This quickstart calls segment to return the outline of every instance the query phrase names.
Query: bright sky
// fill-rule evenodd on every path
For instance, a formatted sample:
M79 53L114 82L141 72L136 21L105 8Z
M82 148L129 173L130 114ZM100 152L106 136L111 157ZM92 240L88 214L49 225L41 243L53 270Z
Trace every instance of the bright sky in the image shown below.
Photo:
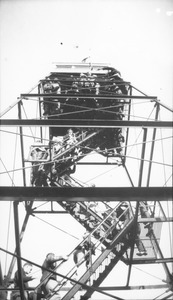
M173 78L173 1L165 0L156 1L136 0L88 0L84 1L50 0L19 0L0 0L0 7L0 103L2 111L14 102L21 93L27 92L38 83L40 79L48 75L52 68L52 62L65 61L73 61L80 62L83 58L90 56L92 62L110 62L113 66L121 71L122 77L147 94L156 96L167 105L172 106L173 92L172 86ZM35 249L35 242L31 245L26 242L32 240L30 236L32 229L37 227L34 219L27 231L28 240L24 240L23 249L24 254L34 260L34 256L42 261L47 250L47 241L42 241L42 250ZM63 235L64 247L58 243L62 236L58 233L56 246L55 240L51 248L57 249L57 245L60 252L64 251L67 255L67 246L69 242L73 244L72 239ZM7 228L7 221L0 217L0 228ZM3 215L8 214L9 203L3 206ZM2 245L6 245L6 233L4 229ZM152 296L149 289L145 295L147 300ZM78 226L78 238L82 233L82 228ZM58 225L62 227L62 220L59 216ZM139 278L141 273L136 270L135 276ZM136 299L144 299L135 292ZM34 242L37 238L39 233L35 232ZM115 273L115 280L118 285L118 277ZM73 229L76 223L71 220ZM126 291L123 297L128 297ZM109 284L114 285L114 281ZM69 220L67 216L67 225Z
M136 86L143 91L151 95L156 95L163 101L170 104L172 101L172 90L171 86L172 78L172 67L173 63L172 59L173 47L172 31L173 17L173 4L171 0L157 1L158 0L148 1L136 0L96 1L75 1L60 0L40 1L30 1L26 0L22 1L5 1L1 0L0 3L1 28L0 32L1 46L1 51L0 55L1 61L1 103L2 107L1 112L9 104L13 103L22 91L26 92L36 84L40 78L47 74L50 70L50 64L54 61L80 61L85 57L90 55L93 61L107 61L112 63L116 68L120 70L124 78L131 81Z

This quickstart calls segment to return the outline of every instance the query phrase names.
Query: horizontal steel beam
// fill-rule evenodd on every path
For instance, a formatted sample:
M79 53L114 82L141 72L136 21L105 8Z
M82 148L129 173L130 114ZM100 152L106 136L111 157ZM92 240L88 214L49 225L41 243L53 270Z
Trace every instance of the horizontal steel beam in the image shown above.
M155 100L158 98L155 96L141 96L125 95L121 94L109 96L105 95L92 95L76 94L78 95L70 94L58 94L50 93L42 94L34 93L30 93L28 94L21 94L20 97L23 98L32 98L39 97L59 99L76 98L81 99L79 98L86 99L101 99L106 100L119 99L140 99L144 100L145 99Z
M152 289L161 289L170 287L167 285L169 284L161 284L159 285L147 285L131 286L104 286L100 287L100 289L105 290L137 290Z
M171 217L166 217L168 218L162 217L158 217L154 218L150 217L151 218L138 218L138 222L141 223L145 223L146 221L146 223L150 222L154 223L165 222L173 222L173 218Z
M63 74L58 73L59 78L60 76L59 80L63 82L62 84L63 86L64 82L74 82L74 78L67 77L61 76ZM105 83L110 84L112 85L112 80L111 82L110 78L106 78L100 77L101 78L97 78L97 83ZM115 84L116 82L118 86L123 85L131 85L131 82L122 80L121 81L117 79L113 81ZM39 82L43 82L43 83L47 82L54 81L54 79L43 79L39 80ZM81 83L80 79L77 79L76 77L75 82L80 83ZM87 82L91 82L91 81L86 79L85 82L85 83ZM68 75L68 73L65 74Z
M20 257L17 255L0 247L0 251L2 251L6 253L15 256L13 257L19 258L23 261L27 262L39 268L40 269L44 270L50 273L50 271L53 275L58 276L59 276L64 279L69 280L74 284L80 284L81 286L82 287L87 290L92 290L93 292L97 291L98 292L106 295L107 296L111 296L110 294L103 292L100 288L96 287L92 287L78 281L70 277L69 277L57 272L57 268L56 268L52 270L51 271L49 267L49 269L34 262L24 258L25 257ZM117 299L117 298L113 296L113 298ZM54 270L56 269L56 271Z
M78 127L87 128L115 128L132 127L153 128L171 128L173 124L173 122L169 121L139 121L117 120L101 120L79 119L72 119L74 120L66 119L24 119L20 120L16 119L1 119L0 122L0 126L22 126L20 127L29 126L35 126L58 127L62 128L63 127L80 128Z
M131 286L109 286L99 287L101 291L102 290L120 290L136 290L153 289L155 288L160 289L167 288L170 286L167 284L161 284L159 285L147 285ZM19 291L19 288L8 288L2 287L0 290L11 291ZM62 286L61 291L68 291L72 288L70 287L63 287ZM34 291L36 289L34 288L30 287L24 290L30 291Z
M68 187L64 188L54 187L12 187L7 186L5 187L0 187L0 201L59 201L57 202L64 201L104 201L158 201L165 201L169 200L172 201L172 187L104 187L93 187L89 188L81 187Z
M169 257L171 258L165 258L155 259L151 258L139 259L141 258L137 259L133 259L132 264L151 264L166 263L173 263L173 257ZM127 259L127 264L129 264L128 261Z
M120 165L120 161L116 162L108 162L110 161L104 162L89 162L91 161L81 162L80 161L76 163L79 165L100 165L98 166L103 165L118 165L118 166ZM26 159L23 161L32 163L34 162L38 163L43 162L47 162L47 160L28 160ZM115 156L111 155L113 156L105 156L105 159L109 159L114 158L114 159L122 156L119 155Z
M69 214L69 212L64 210L65 211L60 210L62 211L53 211L51 210L47 211L49 210L43 211L45 210L40 211L42 210L37 210L33 209L31 213L34 214Z

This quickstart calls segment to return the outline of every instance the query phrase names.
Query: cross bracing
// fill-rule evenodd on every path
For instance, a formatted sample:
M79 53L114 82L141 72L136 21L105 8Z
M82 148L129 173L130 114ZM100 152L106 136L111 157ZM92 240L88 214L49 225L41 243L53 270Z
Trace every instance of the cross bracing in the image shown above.
M1 135L20 137L20 151L15 151L18 155L18 161L13 167L5 163L6 157L1 158L3 169L1 176L6 176L11 182L12 188L5 184L0 188L1 194L1 201L13 201L16 251L12 259L6 279L11 279L16 259L21 282L22 278L21 267L25 259L21 254L23 236L30 219L35 218L39 221L38 215L67 215L88 232L87 239L94 240L95 255L90 253L91 249L86 253L90 258L88 267L76 281L74 277L74 270L67 266L68 272L63 276L63 271L59 275L66 279L66 284L74 283L66 288L63 281L57 288L63 300L79 296L81 300L95 296L96 291L102 294L102 286L121 263L126 267L126 282L121 288L117 285L106 289L114 290L118 293L104 293L104 297L123 299L117 291L139 289L141 285L131 286L133 266L138 265L157 265L162 266L165 277L165 284L143 285L145 289L165 289L165 295L169 297L172 289L171 280L172 255L166 256L164 247L161 243L161 233L165 224L171 233L172 216L170 212L172 207L172 191L170 186L171 174L171 146L172 132L171 109L159 101L156 96L148 96L137 89L129 82L122 79L116 69L113 75L111 69L101 66L102 71L85 72L85 67L90 70L88 65L83 64L84 72L71 72L70 67L68 73L63 71L52 72L47 78L41 80L33 93L21 94L16 104L2 114L1 125ZM141 240L147 250L141 257L137 256L139 244L136 234L138 225L141 227ZM26 213L22 227L19 229L20 209L21 203L25 204ZM128 204L125 211L128 217L122 221L122 215L117 216L119 208L123 202ZM34 207L39 202L51 203L49 207L42 209ZM142 214L141 202L145 204L150 216ZM15 118L8 117L9 113L17 107L17 114ZM99 202L105 206L103 212L97 211ZM73 142L67 135L67 130L72 130ZM21 284L20 291L21 298L24 299L24 289ZM146 223L152 224L152 230L147 232ZM56 297L54 290L52 295L41 295L46 298ZM69 255L68 265L77 245ZM99 180L105 178L111 172L108 179ZM20 177L20 183L15 181ZM20 185L23 177L23 187ZM93 188L91 177L95 185ZM88 167L93 170L88 172ZM158 180L154 179L159 174ZM83 239L79 244L84 243Z

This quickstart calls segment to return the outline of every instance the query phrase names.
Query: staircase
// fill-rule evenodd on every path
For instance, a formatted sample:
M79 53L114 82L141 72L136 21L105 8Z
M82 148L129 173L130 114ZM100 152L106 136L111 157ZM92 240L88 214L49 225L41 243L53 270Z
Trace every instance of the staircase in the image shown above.
M127 245L124 245L120 251L115 255L112 254L112 258L110 254L109 255L97 269L93 275L93 280L92 285L93 289L95 287L97 288L104 280L113 269L114 267L123 256L129 247L128 243ZM89 299L94 292L93 290L89 289L85 292L85 294L81 296L80 300L85 300Z
M66 268L69 270L67 274L64 274L68 282L72 282L74 284L62 298L62 300L69 300L73 298L75 294L79 291L81 292L81 286L82 288L82 293L85 289L86 291L80 299L88 299L95 291L94 286L97 290L97 288L104 280L123 256L127 250L130 246L130 242L128 239L128 234L132 227L134 223L134 216L131 212L131 207L129 206L126 211L123 212L123 214L128 212L130 217L127 222L124 222L123 226L120 227L121 223L120 218L122 217L121 215L119 219L112 222L115 212L121 204L120 203L113 209L108 206L110 212L103 218L100 217L89 208L82 203L80 203L80 206L91 213L91 215L96 217L98 224L80 243L69 255L69 259L66 263L71 265L70 259L73 255L75 251L79 246L83 246L86 241L90 241L90 245L89 250L85 253L85 257L80 260L78 267L79 269L86 261L86 256L90 255L90 262L89 266L84 268L85 270L80 277L77 281L75 277L76 273L76 268L73 261L73 265L72 269ZM46 299L50 299L55 293L64 292L64 278L59 286L57 286L58 290L57 290ZM102 233L101 235L97 235L101 228ZM94 248L94 254L92 251Z
M40 144L36 145L32 145L30 149L29 157L26 161L32 163L31 182L33 186L50 186L54 185L57 186L61 186L58 181L58 176L69 175L71 174L71 167L75 166L77 162L84 158L86 155L90 153L95 149L100 148L98 149L104 148L106 143L106 139L104 139L104 130L98 130L92 131L88 130L83 130L74 134L75 138L75 142L69 145L67 144L67 140L63 137L63 141L61 141L61 145L58 149L58 151L54 150L56 142L52 141L50 145L46 145ZM104 151L100 150L103 156L110 156L109 153L104 154ZM119 156L115 154L114 156Z
M129 247L127 239L126 243L120 251L116 252L118 254L116 255L113 253L115 248L117 244L124 240L124 237L129 231L134 222L134 218L131 218L128 223L124 226L122 230L120 230L112 240L109 246L110 247L105 248L104 250L81 277L78 281L80 283L76 283L65 295L62 299L63 300L68 300L72 299L75 294L81 289L81 284L87 285L90 279L91 281L92 279L92 287L96 287L102 283L102 282L107 276L128 248ZM81 299L88 299L94 291L94 289L92 289L88 288L87 292L83 295ZM99 247L97 246L101 244L100 243L96 243L95 247ZM86 288L86 286L83 287Z

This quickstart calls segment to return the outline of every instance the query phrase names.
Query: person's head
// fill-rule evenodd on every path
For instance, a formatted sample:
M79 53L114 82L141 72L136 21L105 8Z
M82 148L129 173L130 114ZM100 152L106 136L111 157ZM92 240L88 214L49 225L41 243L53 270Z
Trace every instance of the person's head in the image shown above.
M122 210L126 210L128 207L129 206L127 202L125 201L123 201L120 206Z
M53 253L48 253L46 256L46 260L49 260L47 261L52 260L53 260L55 256L55 254Z
M90 234L86 231L83 235L83 239L86 239L89 235Z
M31 263L26 263L23 265L23 269L26 275L27 273L27 275L30 274L32 272L33 266Z
M79 89L78 88L78 85L75 83L72 84L72 89L75 90Z
M67 133L68 131L68 135L72 135L73 134L73 130L71 128L69 129L68 129Z
M34 143L38 145L39 144L40 145L41 144L41 140L40 139L36 139Z

